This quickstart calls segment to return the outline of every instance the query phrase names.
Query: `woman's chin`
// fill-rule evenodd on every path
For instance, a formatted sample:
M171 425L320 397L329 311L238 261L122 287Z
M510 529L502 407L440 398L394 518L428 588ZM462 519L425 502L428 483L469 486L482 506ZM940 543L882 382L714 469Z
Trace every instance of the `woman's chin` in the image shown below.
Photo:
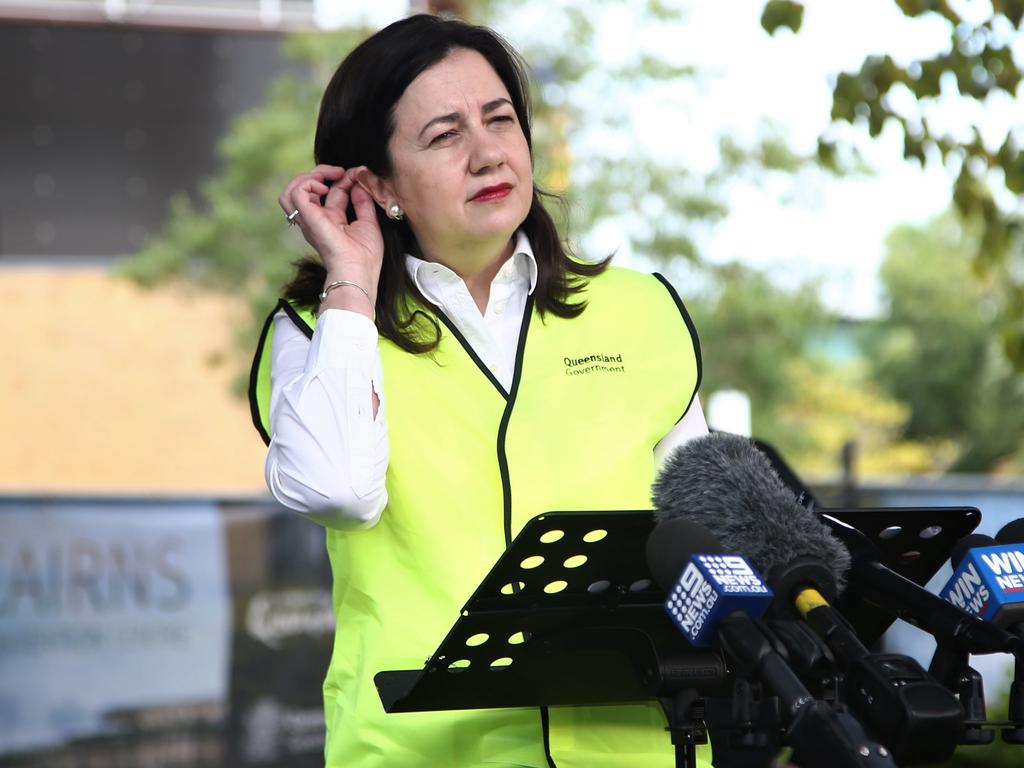
M493 210L482 216L474 216L472 220L468 222L467 230L477 237L509 237L521 226L526 217L526 212L507 210Z
M514 225L489 228L480 228L469 233L472 238L480 242L492 242L496 244L503 244L513 236L517 230L519 225Z

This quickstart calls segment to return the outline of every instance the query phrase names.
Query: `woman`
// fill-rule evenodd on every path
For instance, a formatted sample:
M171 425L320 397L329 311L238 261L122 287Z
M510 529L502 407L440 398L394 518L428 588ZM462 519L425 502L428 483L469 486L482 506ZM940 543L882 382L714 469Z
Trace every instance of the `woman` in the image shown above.
M380 669L419 669L451 626L469 595L526 520L552 509L648 509L656 455L707 430L696 396L701 367L696 335L674 290L657 277L575 260L566 253L533 181L526 78L517 56L492 31L430 16L415 16L393 24L365 41L343 61L323 96L315 143L316 168L295 178L278 199L320 258L302 263L264 334L253 375L254 418L269 443L266 480L277 500L326 526L338 627L325 689L328 766L671 766L674 758L659 707L649 705L384 715L371 678Z

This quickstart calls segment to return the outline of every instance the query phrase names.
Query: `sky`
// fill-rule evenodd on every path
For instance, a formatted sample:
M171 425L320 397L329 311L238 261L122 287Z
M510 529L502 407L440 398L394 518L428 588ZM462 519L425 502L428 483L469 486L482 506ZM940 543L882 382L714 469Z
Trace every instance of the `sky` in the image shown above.
M683 104L668 105L663 92L638 93L631 106L638 144L658 152L667 148L692 168L710 165L716 153L715 137L724 132L753 138L762 119L772 122L795 150L812 153L818 136L828 127L832 83L837 72L857 70L867 54L890 53L901 63L947 48L949 29L939 18L907 19L892 0L859 0L855 3L809 0L800 34L783 31L770 38L758 23L764 0L692 0L680 3L687 15L682 25L638 28L632 2L611 3L596 17L602 55L611 61L628 61L640 44L679 62L697 65L702 74ZM873 175L835 180L820 173L796 186L783 181L761 187L740 183L730 188L728 219L701 237L701 252L712 261L739 260L778 276L782 283L820 278L825 303L850 318L870 316L881 311L877 274L887 233L899 223L923 223L950 207L951 177L936 164L923 168L902 158L902 139L895 130L887 130L875 141L861 134L859 143ZM518 14L494 25L514 43L545 28L557 35L559 1L537 2L524 1ZM972 114L993 137L1010 124L1024 125L1024 108L1008 99ZM378 26L403 16L408 6L406 0L381 0L367 18ZM934 120L953 126L963 121L965 105L951 101L933 114ZM622 233L611 226L597 235L596 251L604 253L622 246ZM640 262L625 247L617 255L618 263ZM1024 42L1018 39L1015 51L1024 61ZM969 9L972 4L954 1L954 5ZM791 201L780 205L780 195Z
M905 19L891 0L860 0L856 3L808 2L800 34L784 31L771 38L758 25L760 1L734 0L728 3L695 2L685 44L694 59L719 76L714 83L714 121L741 133L750 129L752 115L764 116L780 126L795 149L812 152L819 134L827 128L831 102L831 84L836 72L857 70L866 54L887 50L908 58L936 51L948 40L945 25ZM739 258L758 267L796 275L822 275L825 301L848 316L864 316L878 311L877 271L888 230L902 222L922 222L949 206L951 186L944 170L936 167L924 170L904 160L894 131L878 143L862 142L869 162L879 171L874 177L834 181L823 178L804 191L802 205L780 206L770 192L742 186L733 196L731 216L708 237L707 252L711 259ZM730 35L705 34L707 29L720 29L729 24ZM747 22L731 24L726 14Z

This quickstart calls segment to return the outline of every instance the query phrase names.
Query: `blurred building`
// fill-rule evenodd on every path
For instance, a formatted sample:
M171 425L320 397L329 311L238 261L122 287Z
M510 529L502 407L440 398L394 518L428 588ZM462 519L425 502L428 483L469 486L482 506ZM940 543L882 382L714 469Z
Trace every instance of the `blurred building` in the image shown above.
M312 2L282 3L280 21L272 26L260 26L260 9L268 3L0 2L0 67L9 74L0 87L0 167L4 168L0 191L0 263L24 257L107 257L132 251L164 221L169 195L181 191L194 192L200 180L217 169L217 143L231 117L259 104L271 79L288 67L279 49L286 19L312 26ZM116 16L103 12L115 6L123 9Z
M262 492L262 446L250 425L246 403L229 393L233 371L231 325L239 315L230 299L171 288L145 292L113 274L112 267L164 224L172 194L191 193L218 168L217 144L232 117L260 104L273 77L297 67L284 59L280 45L287 30L315 28L317 4L310 0L227 2L44 0L0 3L0 153L0 293L5 309L0 325L6 345L0 384L0 492Z

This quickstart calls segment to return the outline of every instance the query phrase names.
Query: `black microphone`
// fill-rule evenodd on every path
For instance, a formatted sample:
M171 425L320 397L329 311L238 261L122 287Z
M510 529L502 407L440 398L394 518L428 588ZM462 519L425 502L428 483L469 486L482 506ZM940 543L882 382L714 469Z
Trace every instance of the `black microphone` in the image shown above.
M794 748L794 758L807 768L896 768L888 749L869 738L861 724L847 712L814 698L775 647L759 619L771 594L741 556L727 556L718 540L705 527L677 517L659 522L647 539L648 570L668 595L664 608L691 644L707 645L713 636L731 663L729 667L747 679L760 681L779 700L786 727L786 742Z
M996 541L1001 544L1017 544L1024 543L1024 518L1020 518L1007 524L1002 527L995 537Z
M684 443L668 458L652 489L656 520L660 521L680 517L703 525L728 549L742 554L775 587L783 578L783 588L802 581L834 600L844 584L851 561L849 552L816 517L797 501L793 493L781 481L768 460L748 439L727 433L716 432ZM798 580L786 572L798 565Z
M1024 653L1016 657L1014 680L1011 685L1009 700L1009 718L1014 726L1003 731L1003 737L1006 742L1017 744L1024 744ZM996 535L996 540L1001 544L1019 544L1024 543L1024 517L1004 525ZM1019 637L1024 635L1024 622L1018 622L1012 630Z
M680 574L694 554L715 554L724 552L719 541L707 528L688 520L678 518L659 522L647 537L645 551L648 568L656 583L668 592L673 588Z
M969 614L884 565L880 551L864 534L845 523L822 512L821 518L847 546L853 557L849 578L854 592L865 601L932 634L940 641L946 640L968 653L979 654L1012 653L1019 658L1024 657L1024 640Z
M963 743L986 743L990 738L979 733L979 723L981 691L980 675L969 667L966 660L969 654L1013 653L1015 661L1015 673L1010 692L1009 715L1010 727L1003 730L1003 739L1009 743L1024 744L1024 639L971 614L890 569L881 562L881 553L864 534L839 520L822 513L822 518L849 547L853 557L850 575L852 590L863 600L932 634L939 642L930 668L939 680L956 686L964 703Z
M994 538L979 534L964 537L955 545L951 559L954 572L939 594L948 601L1019 638L1024 637L1024 545L1024 520L1016 520L1004 526ZM1024 744L1024 658L1018 653L1015 659L1014 679L1011 684L1008 715L1011 726L1002 731L1004 740L1016 744ZM963 654L958 655L941 646L936 650L932 665L936 672L952 677L955 672L960 672L960 681L971 684L967 696L961 695L961 699L971 701L970 694L981 691L980 675L968 667ZM975 704L976 713L984 712L981 705Z
M998 543L993 537L983 534L973 533L961 538L955 543L950 555L950 564L954 571L958 567L965 556L971 549L994 546Z
M950 560L954 572L938 593L946 600L969 613L1019 636L1024 636L1024 569L1024 547L1015 542L1007 543L982 534L972 534L961 539L955 544Z
M899 654L871 654L839 612L828 603L837 597L851 564L851 554L814 513L802 506L773 470L769 462L748 439L725 433L714 433L683 444L666 462L652 490L658 520L681 517L702 524L729 550L743 555L763 574L776 593L779 612L800 614L825 641L845 673L844 690L849 704L879 739L888 745L898 760L943 760L953 753L963 727L963 713L953 694L930 677L915 659Z

